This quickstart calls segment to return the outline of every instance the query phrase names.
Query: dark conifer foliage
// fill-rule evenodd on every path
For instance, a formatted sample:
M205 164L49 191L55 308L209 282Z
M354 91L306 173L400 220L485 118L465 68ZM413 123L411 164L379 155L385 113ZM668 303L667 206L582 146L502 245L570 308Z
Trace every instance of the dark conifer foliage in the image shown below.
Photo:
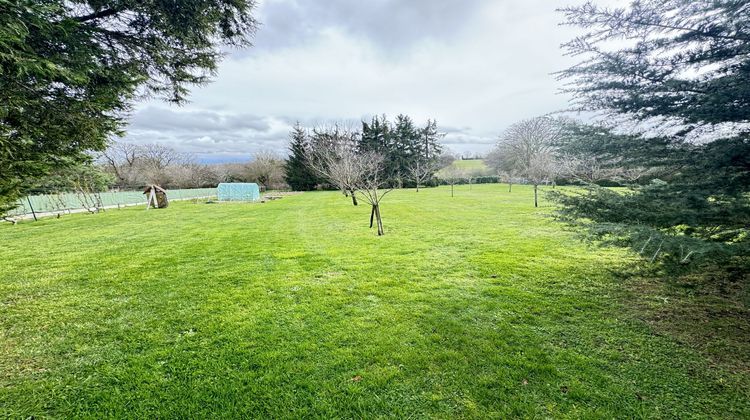
M307 191L315 189L320 182L317 176L312 170L307 162L308 156L307 150L310 148L310 142L307 131L298 122L294 127L290 133L289 156L285 164L285 179L288 185L295 191Z
M627 194L594 187L589 192L577 195L556 194L563 206L561 218L588 226L598 238L629 245L650 260L668 262L680 267L701 266L697 261L719 264L747 256L750 244L750 72L750 8L745 1L673 0L633 1L630 6L611 9L598 7L592 3L564 9L568 24L583 27L588 32L565 45L569 53L583 58L579 64L559 74L568 84L567 91L574 93L574 108L615 116L620 120L639 122L636 129L622 135L622 127L613 131L609 127L569 125L562 148L570 152L595 153L604 161L637 171L647 169Z
M105 149L108 139L120 132L136 94L152 95L177 103L184 102L191 86L207 83L216 70L224 45L247 46L257 24L251 14L255 4L253 0L197 0L188 2L167 0L138 1L126 0L85 1L81 0L0 0L0 213L32 186L35 178L42 177L56 168L78 164L87 160L88 152Z
M359 154L375 153L383 157L383 168L381 176L386 180L385 184L389 187L399 187L417 185L412 175L415 164L419 164L423 169L420 179L429 180L440 167L441 157L443 153L443 147L440 142L443 136L439 131L435 120L428 120L424 127L418 127L410 117L402 114L391 121L384 115L374 117L369 121L362 121L361 131L347 129L337 124L312 129L312 133L308 135L303 127L296 125L290 135L290 156L287 165L287 181L294 190L310 189L323 182L305 162L312 148L330 146L331 142L345 143L340 145Z
M369 123L363 121L359 146L360 150L377 152L386 156L385 173L394 185L402 186L411 183L409 176L410 168L415 162L436 167L443 150L440 140L442 136L437 129L437 122L429 119L423 128L418 128L409 116L401 114L392 122L388 120L386 116L374 117Z
M560 73L561 79L571 82L567 90L575 96L575 104L579 109L624 114L639 119L655 118L683 123L688 131L707 125L732 122L747 123L750 113L750 10L746 1L680 0L642 0L632 2L630 6L614 8L599 7L593 2L563 9L567 24L582 27L586 33L564 45L569 55L582 57L581 63Z

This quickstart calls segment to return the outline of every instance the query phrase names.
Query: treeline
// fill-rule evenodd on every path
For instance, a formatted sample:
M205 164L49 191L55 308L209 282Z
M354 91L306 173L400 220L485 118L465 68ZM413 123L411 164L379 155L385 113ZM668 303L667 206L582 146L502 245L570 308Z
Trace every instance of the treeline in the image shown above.
M110 190L135 190L154 183L168 189L199 188L214 187L222 182L255 182L265 189L281 189L308 190L319 188L338 188L313 170L308 162L311 149L339 141L360 152L375 152L383 156L384 167L383 176L388 180L387 187L394 187L435 184L434 173L451 162L452 157L446 155L439 141L442 137L434 120L430 120L423 126L417 126L409 116L400 115L392 122L384 116L375 117L355 130L339 124L322 125L307 129L297 124L290 134L289 156L285 158L273 152L267 151L258 152L248 162L208 164L201 163L193 156L160 144L135 144L124 142L115 142L102 152L79 164L61 167L38 179L28 190L30 194L48 194L73 191L100 192Z
M508 183L510 192L514 183L526 183L534 186L534 204L538 206L538 185L573 184L591 186L632 186L645 183L660 176L666 176L671 168L658 168L653 164L646 165L644 161L633 161L608 151L606 145L622 140L623 136L619 136L605 127L589 125L570 118L556 118L545 116L520 121L512 125L500 135L498 142L484 161L504 182ZM625 142L634 140L628 137Z
M127 143L114 143L99 156L97 160L99 167L113 178L112 188L123 189L137 189L152 184L160 185L165 188L199 188L215 186L221 177L220 173L207 165L200 164L191 155L179 152L169 147L156 144L139 145Z
M376 153L383 158L382 177L387 180L384 186L391 187L418 186L431 182L438 170L452 162L453 157L445 153L440 141L444 135L438 132L436 120L428 120L424 126L417 126L408 115L399 115L392 121L385 116L375 116L369 121L362 121L361 126L354 129L342 124L321 125L307 128L298 123L290 134L289 157L285 165L285 180L292 189L303 191L327 186L337 188L319 174L311 160L317 150L329 148L333 145L339 148L344 148L356 154Z
M149 184L156 184L168 189L213 187L222 182L255 182L267 189L280 189L285 188L283 177L283 159L272 152L257 152L252 160L243 163L203 164L199 163L189 154L181 153L163 145L136 145L125 143L116 143L106 150L98 160L104 171L114 177L113 187L121 189L136 189Z
M164 145L152 144L139 145L122 142L112 143L102 154L90 157L89 161L56 169L35 181L28 190L30 194L52 194L68 192L93 193L111 190L137 190L154 183L168 189L211 188L222 182L254 182L266 189L288 189L284 179L284 159L273 152L264 151L256 153L250 161L237 163L204 164L199 162L190 154L182 153Z

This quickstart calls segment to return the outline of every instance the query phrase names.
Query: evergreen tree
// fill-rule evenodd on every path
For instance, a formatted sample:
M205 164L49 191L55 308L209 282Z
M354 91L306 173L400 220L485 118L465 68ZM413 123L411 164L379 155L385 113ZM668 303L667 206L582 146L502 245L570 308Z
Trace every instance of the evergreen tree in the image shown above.
M251 0L139 1L111 0L92 1L74 0L0 0L0 214L33 185L35 179L61 167L75 165L86 160L88 152L103 150L109 138L120 133L137 93L155 95L177 103L185 102L190 86L208 83L226 46L246 46L257 25L251 14L255 3Z
M313 190L320 182L317 176L308 163L308 157L309 139L306 131L297 121L290 134L289 151L290 153L284 165L286 183L295 191L306 191Z
M385 115L372 117L370 124L362 120L362 130L358 147L361 152L376 152L387 156L391 140L391 128L390 123Z
M600 112L637 122L648 130L636 135L620 136L600 127L578 129L576 144L595 149L600 155L633 166L664 170L646 186L634 186L628 195L593 187L590 192L578 195L558 194L557 198L563 205L561 216L569 221L586 225L597 237L629 245L652 261L661 260L682 267L697 260L721 265L750 253L750 232L746 217L750 212L750 51L750 9L745 1L682 0L642 0L632 2L630 6L612 9L598 7L589 1L582 6L563 9L569 24L584 27L589 32L567 44L569 54L585 57L581 63L561 73L561 77L567 79L576 109ZM668 126L677 126L681 129L673 134L654 137L648 134Z
M400 183L407 176L411 163L420 157L420 133L409 116L401 114L396 117L393 130L392 141L388 158L392 168L392 177Z
M398 154L395 150L397 146L395 129L385 115L373 117L370 123L362 121L362 131L359 142L359 151L363 153L370 152L380 153L385 159L383 166L383 176L391 182L395 182L398 172L398 160L394 157Z
M441 136L437 130L437 124L435 120L429 120L424 128L418 128L409 116L401 114L397 116L394 122L390 122L385 115L373 117L370 122L362 121L362 131L358 146L359 150L365 152L370 151L382 154L386 159L383 173L391 180L392 186L401 184L410 177L409 173L413 172L414 167L418 164L422 167L437 167L443 148L440 142Z
M421 138L419 150L419 154L424 161L432 163L438 161L443 152L443 147L440 143L441 135L437 129L437 124L436 120L428 119L426 124L421 131Z

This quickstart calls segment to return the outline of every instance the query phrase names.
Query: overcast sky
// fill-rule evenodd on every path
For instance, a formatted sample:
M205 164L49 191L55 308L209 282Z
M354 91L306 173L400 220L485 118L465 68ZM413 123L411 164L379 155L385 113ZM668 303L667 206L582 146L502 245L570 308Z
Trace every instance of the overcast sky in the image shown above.
M560 26L561 16L554 8L577 2L573 0L311 0L260 0L255 16L262 22L252 48L232 52L221 64L214 83L193 90L190 103L178 108L155 100L139 104L124 141L139 143L161 143L195 155L204 162L246 160L259 150L273 150L284 154L290 125L298 120L307 125L333 120L354 121L384 113L391 117L404 112L421 124L428 118L435 118L446 137L444 143L457 153L487 152L500 132L513 122L565 108L568 98L558 93L560 85L551 74L572 64L571 58L562 56L560 44L576 35L576 29Z

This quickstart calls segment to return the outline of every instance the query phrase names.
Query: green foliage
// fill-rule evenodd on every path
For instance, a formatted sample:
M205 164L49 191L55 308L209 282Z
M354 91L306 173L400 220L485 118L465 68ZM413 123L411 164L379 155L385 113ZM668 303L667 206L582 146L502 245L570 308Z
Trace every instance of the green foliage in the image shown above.
M451 164L470 173L477 176L486 175L493 175L493 170L487 166L485 160L481 159L458 159L454 161Z
M256 27L250 13L254 4L252 0L236 0L175 2L170 0L139 1L121 0L100 1L26 0L0 0L0 213L32 186L35 179L55 169L85 161L88 151L104 149L110 136L119 134L135 93L154 95L179 103L184 101L190 85L207 83L221 55L220 44L244 46Z
M306 131L298 122L294 127L290 134L289 151L290 153L284 165L286 183L295 191L306 191L313 190L321 181L314 171L310 167L308 160L309 139Z
M416 168L421 168L420 175L423 183L430 184L430 180L439 168L443 154L443 146L439 143L442 136L437 129L437 122L429 119L423 128L417 127L411 118L405 115L398 115L393 123L384 115L373 117L370 122L362 121L361 131L351 130L336 124L314 128L306 144L297 151L291 149L292 168L297 167L302 159L294 156L303 152L308 154L316 149L343 148L357 155L361 155L372 152L384 157L384 168L380 175L386 180L386 185L392 187L412 186L416 184L413 175ZM303 134L296 134L300 127L295 127L292 133L292 138ZM315 177L316 183L322 183L321 178ZM312 170L311 175L316 173Z
M561 218L587 226L599 239L629 245L652 261L664 261L672 267L681 267L695 261L691 268L699 268L708 262L718 265L737 255L750 255L750 230L747 217L750 212L750 139L747 132L750 112L750 32L745 24L750 18L750 11L744 2L729 2L672 0L664 1L649 0L632 3L629 7L605 9L590 4L564 9L569 23L586 28L589 32L566 45L571 54L584 56L586 60L560 74L569 81L578 108L618 115L645 123L633 134L617 134L605 127L574 124L567 127L561 148L574 156L593 156L605 165L618 166L640 177L625 194L593 187L583 194L557 194L556 198L562 205ZM664 129L670 124L679 127L677 131ZM711 138L704 134L713 131Z
M443 145L440 142L444 135L438 132L437 125L437 121L433 119L431 120L428 119L427 123L420 131L420 137L417 148L417 155L425 162L438 162L444 151Z
M115 176L106 172L99 167L89 163L83 163L64 167L56 169L46 176L40 179L38 183L28 192L31 194L48 194L70 192L79 190L83 190L93 193L107 191L109 187L115 183Z
M565 45L569 54L583 57L584 61L560 74L562 78L573 81L568 91L576 96L579 109L597 111L607 110L641 119L652 118L669 119L688 124L687 129L691 130L707 124L718 124L730 122L746 123L750 114L750 29L750 12L745 1L683 0L642 0L632 2L630 6L613 8L598 7L593 2L563 9L568 24L584 28L588 32ZM617 46L609 45L616 40Z
M455 170L464 177L467 184L469 178L478 179L486 179L484 182L487 183L487 179L493 179L498 181L499 177L493 174L493 170L487 166L484 160L476 159L466 160L458 159L437 171L435 175L444 180L449 175L448 172Z
M382 154L387 155L389 151L391 143L391 125L386 116L374 116L370 123L362 120L362 125L361 136L359 142L359 149L363 151L370 151Z
M590 185L584 193L554 193L553 197L562 205L558 213L563 220L590 228L595 236L608 242L631 246L650 260L667 262L672 267L684 267L696 261L703 263L711 261L717 263L737 255L750 255L750 230L747 223L747 216L750 212L750 197L748 193L750 182L750 139L742 138L723 139L703 144L670 141L660 137L634 142L631 135L605 135L601 128L589 127L597 134L592 138L601 140L586 146L591 138L583 138L585 153L595 153L604 160L610 158L623 168L651 167L651 181L643 184L632 184L626 192L609 190ZM574 150L577 145L568 143L568 150Z
M410 163L418 158L418 149L420 141L419 132L410 117L402 114L397 116L393 125L391 140L389 146L387 161L391 168L391 174L392 178L406 178L408 173L408 167Z
M437 129L437 122L429 119L424 127L418 128L409 116L401 114L397 116L394 122L390 122L386 116L373 117L370 123L363 121L358 150L365 152L371 151L382 154L386 159L386 167L384 172L387 178L393 180L394 184L409 184L410 167L417 162L426 166L436 166L443 151L440 141L441 136Z
M446 186L422 191L396 190L388 198L388 237L376 237L368 227L369 208L351 206L336 192L308 192L261 205L172 203L161 212L135 208L0 226L0 417L19 418L214 418L377 418L400 417L439 418L748 418L749 370L730 368L700 353L695 341L679 341L641 321L648 313L625 305L626 285L609 271L611 267L632 267L637 261L621 250L589 248L544 215L551 209L529 207L533 189L520 185L509 195L501 185L456 186L461 191L451 201ZM714 338L706 347L735 350L723 356L748 363L748 324L739 316L736 325L697 318L690 327ZM656 290L643 303L684 313L685 306L670 306ZM727 310L704 301L703 310Z

